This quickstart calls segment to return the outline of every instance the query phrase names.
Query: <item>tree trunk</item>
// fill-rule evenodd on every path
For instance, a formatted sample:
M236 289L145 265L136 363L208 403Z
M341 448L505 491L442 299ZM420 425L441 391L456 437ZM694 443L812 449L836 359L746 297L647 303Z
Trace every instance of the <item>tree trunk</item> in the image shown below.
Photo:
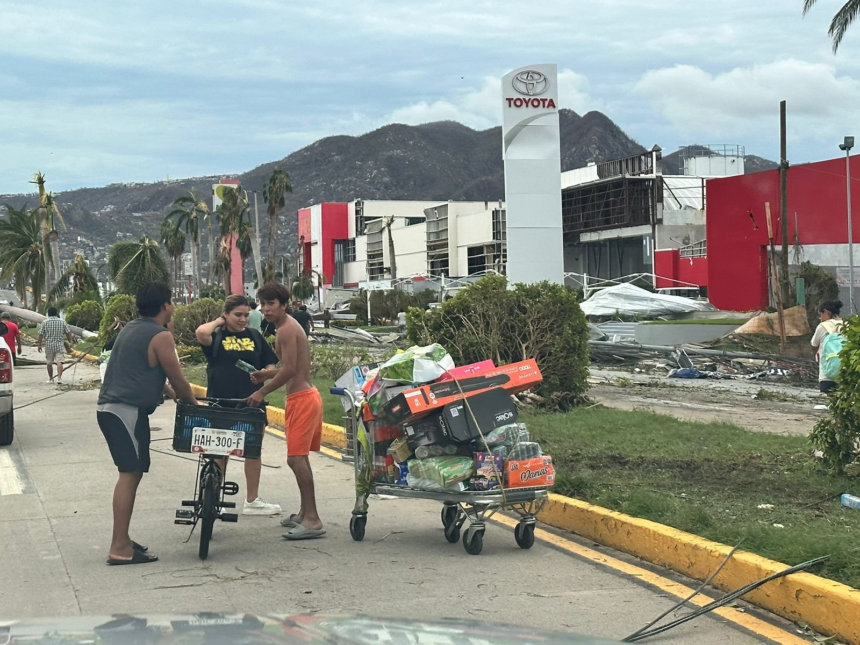
M270 267L274 267L277 244L278 216L279 211L275 210L270 218L269 236L268 243L267 258Z
M61 275L60 266L58 239L59 236L57 230L52 230L50 234L50 241L52 253L52 261L55 281L59 279Z
M194 285L194 281L199 272L199 260L197 247L199 244L199 237L197 243L192 242L190 250L192 258L192 273L196 277L192 278L191 298L196 298L200 284ZM184 277L184 270L183 275Z
M388 232L389 260L390 276L392 280L396 279L396 268L395 247L393 238L392 233L391 224L388 227Z
M258 287L263 285L267 281L262 272L262 265L261 252L257 230L256 230L251 233L251 240L252 254Z
M208 229L208 251L207 284L214 284L215 280L214 268L213 267L216 255L216 245L214 225L214 213L212 219L211 217Z
M195 298L199 297L200 290L202 287L202 281L201 262L202 258L201 251L201 243L198 231L198 236L192 243L192 250L196 250L196 254L192 261L194 274L196 283L192 288L192 297Z

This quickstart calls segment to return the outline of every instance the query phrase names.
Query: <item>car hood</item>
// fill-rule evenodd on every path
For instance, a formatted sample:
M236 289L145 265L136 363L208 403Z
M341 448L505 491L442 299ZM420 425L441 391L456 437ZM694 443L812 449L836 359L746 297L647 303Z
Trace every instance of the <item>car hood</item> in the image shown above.
M259 645L327 644L332 645L397 644L412 645L550 645L603 644L611 641L560 633L545 632L523 627L458 620L431 620L385 619L360 616L324 615L273 615L200 613L196 614L161 616L114 615L0 622L0 645L174 645Z

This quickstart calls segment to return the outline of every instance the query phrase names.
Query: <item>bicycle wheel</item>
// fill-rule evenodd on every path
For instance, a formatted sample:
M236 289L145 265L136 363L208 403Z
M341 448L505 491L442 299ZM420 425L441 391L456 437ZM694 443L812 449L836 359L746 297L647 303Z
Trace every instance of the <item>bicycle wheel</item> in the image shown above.
M202 479L201 492L200 523L201 521L200 542L198 554L203 561L207 558L215 520L217 516L218 490L219 483L217 474L213 472L205 472Z

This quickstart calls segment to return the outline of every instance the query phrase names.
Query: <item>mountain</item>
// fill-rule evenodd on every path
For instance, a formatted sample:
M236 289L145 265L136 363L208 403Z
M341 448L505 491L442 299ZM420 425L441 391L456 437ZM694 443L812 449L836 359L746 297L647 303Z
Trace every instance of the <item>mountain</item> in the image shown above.
M331 136L315 142L278 161L267 163L235 177L247 191L261 191L273 168L280 167L289 171L294 187L281 214L279 250L293 251L296 232L296 209L323 201L346 201L356 199L469 200L494 201L505 198L501 150L501 127L480 131L449 121L414 126L392 124L360 136ZM108 246L121 238L136 239L145 233L156 238L160 222L169 211L173 201L193 188L208 199L217 176L148 183L113 184L102 188L85 188L55 193L69 229L60 232L61 256L68 259L77 249L96 262L103 262ZM607 117L596 111L581 116L570 110L560 110L562 171L590 163L633 155L645 150ZM0 202L18 206L37 203L35 195L0 195ZM264 237L268 224L261 193L259 197L260 219Z

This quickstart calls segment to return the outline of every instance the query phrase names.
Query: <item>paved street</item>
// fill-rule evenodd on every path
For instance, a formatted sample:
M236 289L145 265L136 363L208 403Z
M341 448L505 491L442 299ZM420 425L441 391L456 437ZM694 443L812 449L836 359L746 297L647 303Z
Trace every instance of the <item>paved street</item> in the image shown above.
M372 500L365 542L355 543L347 532L353 495L352 467L321 455L313 457L322 516L329 532L325 539L300 543L285 542L277 518L240 516L238 524L216 524L209 560L198 560L196 534L187 545L188 528L172 524L179 500L193 493L196 462L171 451L173 404L167 403L153 417L153 460L151 472L143 481L132 526L134 538L158 554L162 560L147 566L109 567L105 565L111 523L110 500L116 473L95 420L96 389L61 392L45 382L44 367L28 367L16 371L16 440L11 447L1 449L0 503L0 619L88 614L220 611L361 613L405 617L455 617L514 623L620 639L675 603L675 597L617 570L580 557L539 539L530 552L518 549L510 528L494 523L487 528L483 555L468 556L461 544L451 545L444 540L437 503L405 500ZM265 437L262 495L290 512L297 510L298 497L280 439ZM677 628L661 641L702 644L767 642L764 638L714 615ZM81 363L66 380L79 384L96 378L97 369ZM788 629L782 642L797 642L793 628L749 609L742 617L758 616ZM588 543L576 543L642 567L638 562ZM244 487L239 466L232 469ZM657 572L671 580L679 580L666 572Z

